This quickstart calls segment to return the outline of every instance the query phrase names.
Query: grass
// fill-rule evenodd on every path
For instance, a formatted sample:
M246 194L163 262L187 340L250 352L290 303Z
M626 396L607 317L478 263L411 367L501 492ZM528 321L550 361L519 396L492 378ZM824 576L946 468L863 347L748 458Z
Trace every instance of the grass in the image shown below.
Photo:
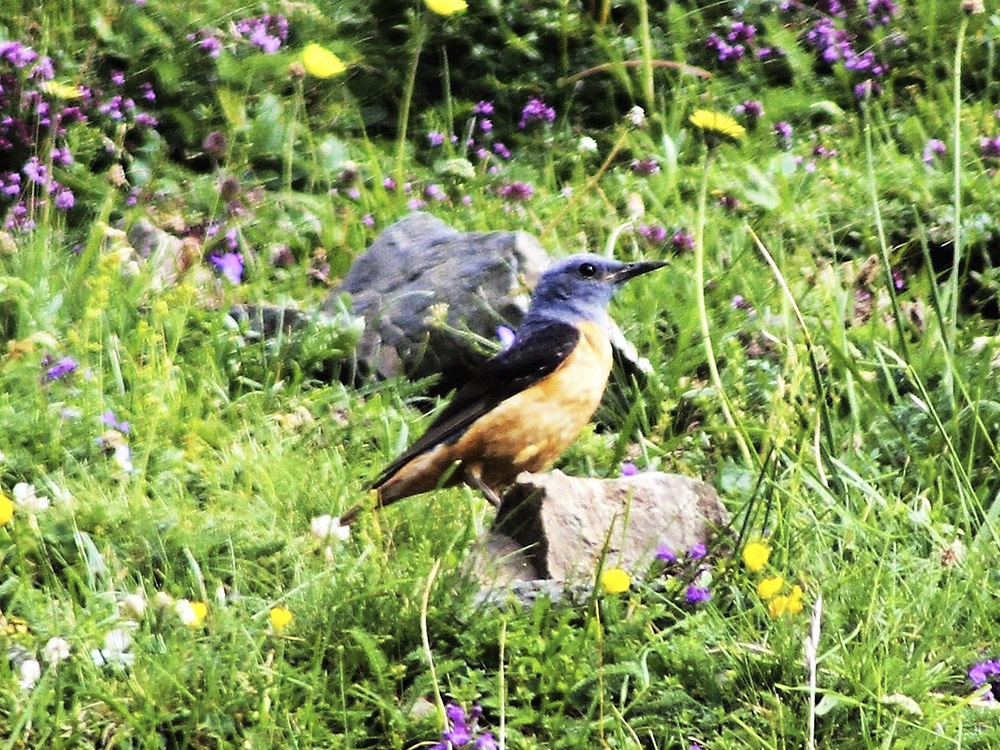
M0 603L6 659L0 659L0 748L431 747L450 726L444 706L482 707L475 732L509 748L991 748L1000 738L994 702L979 702L967 670L997 655L998 396L996 135L995 19L922 2L867 23L867 3L834 17L804 5L784 14L764 4L611 4L485 4L443 19L421 6L303 3L283 9L287 30L263 8L214 0L201 8L86 2L21 7L2 22L0 37L52 57L54 82L91 88L91 99L57 96L6 48L0 55L3 115L24 124L5 153L0 244L0 493L18 501L0 531ZM345 381L358 328L347 313L302 337L261 345L220 314L233 302L292 304L313 310L378 232L419 204L462 230L522 229L537 234L553 255L611 248L619 258L669 257L670 266L625 288L612 313L653 367L644 384L617 378L594 422L558 464L571 475L617 476L623 463L702 477L718 488L734 522L710 557L635 572L628 592L526 606L483 604L462 563L493 512L469 489L442 490L362 518L345 541L315 534L316 521L363 500L369 480L427 424L429 383ZM707 152L687 118L697 108L730 113L747 99L764 104L760 119L737 115L747 135ZM855 97L871 71L822 61L822 23L887 64L877 97ZM184 239L181 273L135 246L127 231L143 220ZM349 64L346 75L320 80L296 68L300 48L315 40ZM802 610L779 614L756 591L761 578L803 589ZM58 112L79 105L87 119L58 130L35 117L36 95ZM739 553L747 540L764 540L772 553L763 571L749 571ZM528 99L541 98L556 116L517 126ZM240 253L240 283L226 280L215 263ZM186 625L180 600L206 603L205 620ZM686 601L692 582L712 591L708 603ZM534 189L520 202L504 195L515 181ZM644 126L625 118L634 104L645 108ZM271 620L274 607L288 608L292 621ZM433 147L429 132L458 136Z

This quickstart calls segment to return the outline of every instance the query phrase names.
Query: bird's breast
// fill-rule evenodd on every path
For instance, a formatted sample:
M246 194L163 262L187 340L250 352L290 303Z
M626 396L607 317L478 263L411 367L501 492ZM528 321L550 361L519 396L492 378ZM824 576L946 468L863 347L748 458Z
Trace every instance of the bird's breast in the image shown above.
M504 401L473 424L456 445L458 455L478 459L484 480L490 486L508 483L522 471L539 471L548 467L567 449L590 419L600 403L612 365L611 345L605 332L597 324L586 322L579 325L581 336L575 348L551 374Z

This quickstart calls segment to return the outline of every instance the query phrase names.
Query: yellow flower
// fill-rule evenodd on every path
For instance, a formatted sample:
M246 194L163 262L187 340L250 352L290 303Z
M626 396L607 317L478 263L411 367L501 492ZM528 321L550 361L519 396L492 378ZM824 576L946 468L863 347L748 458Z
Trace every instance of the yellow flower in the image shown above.
M758 584L757 591L760 597L765 600L769 600L773 597L780 591L784 584L784 580L781 575L762 579Z
M756 573L762 570L767 564L771 550L768 546L761 542L751 542L744 547L743 554L743 561L749 570Z
M701 109L695 111L689 119L690 124L703 131L711 146L719 138L736 140L745 134L745 128L728 115L723 113Z
M788 596L788 612L791 614L796 614L802 611L803 607L803 589L798 585L793 585L790 593Z
M622 593L628 590L631 584L631 579L628 573L621 568L613 567L603 571L600 578L601 585L606 593L611 594L617 594Z
M279 632L289 626L293 620L293 616L291 612L288 608L281 606L277 606L270 609L269 614L269 620L272 628L275 632Z
M425 0L425 5L435 14L443 16L449 16L467 10L468 6L466 0Z
M788 610L789 604L789 597L786 595L781 595L779 596L775 596L769 603L768 611L772 619L776 619L782 615Z
M11 499L0 492L0 526L5 525L10 522L13 516L15 507Z
M176 600L174 605L177 613L182 622L189 627L194 628L200 627L204 622L208 612L207 605L203 602L199 601L191 602L186 599Z
M309 43L302 52L302 63L306 71L315 77L324 79L339 75L345 72L347 68L338 56L317 43Z
M55 81L44 81L38 86L42 91L54 97L65 100L77 99L83 97L79 87Z

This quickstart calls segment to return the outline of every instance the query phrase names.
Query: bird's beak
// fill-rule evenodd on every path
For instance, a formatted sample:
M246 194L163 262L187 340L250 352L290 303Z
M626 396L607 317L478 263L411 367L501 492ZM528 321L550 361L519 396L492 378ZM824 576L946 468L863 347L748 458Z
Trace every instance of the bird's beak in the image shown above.
M648 273L668 264L664 261L641 261L627 264L620 270L611 275L610 280L617 285L623 284L627 281L638 276Z

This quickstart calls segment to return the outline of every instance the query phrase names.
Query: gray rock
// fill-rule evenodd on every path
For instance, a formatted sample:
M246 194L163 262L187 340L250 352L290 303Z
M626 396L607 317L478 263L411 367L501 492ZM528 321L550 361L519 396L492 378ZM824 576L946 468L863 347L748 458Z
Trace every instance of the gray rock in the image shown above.
M486 356L476 337L495 342L497 325L517 326L527 308L532 287L551 260L535 238L524 232L461 233L429 214L419 212L408 215L382 232L365 253L358 257L334 295L350 294L353 312L365 318L365 331L357 353L362 368L384 378L402 375L417 378L440 374L445 382L459 382Z
M623 567L635 576L646 572L661 543L681 554L699 542L708 543L713 533L728 523L728 515L713 487L692 477L653 472L615 479L575 478L556 471L549 473L522 473L507 494L492 527L473 553L472 571L482 580L500 585L535 579L550 579L558 583L576 585L592 581L600 564Z

